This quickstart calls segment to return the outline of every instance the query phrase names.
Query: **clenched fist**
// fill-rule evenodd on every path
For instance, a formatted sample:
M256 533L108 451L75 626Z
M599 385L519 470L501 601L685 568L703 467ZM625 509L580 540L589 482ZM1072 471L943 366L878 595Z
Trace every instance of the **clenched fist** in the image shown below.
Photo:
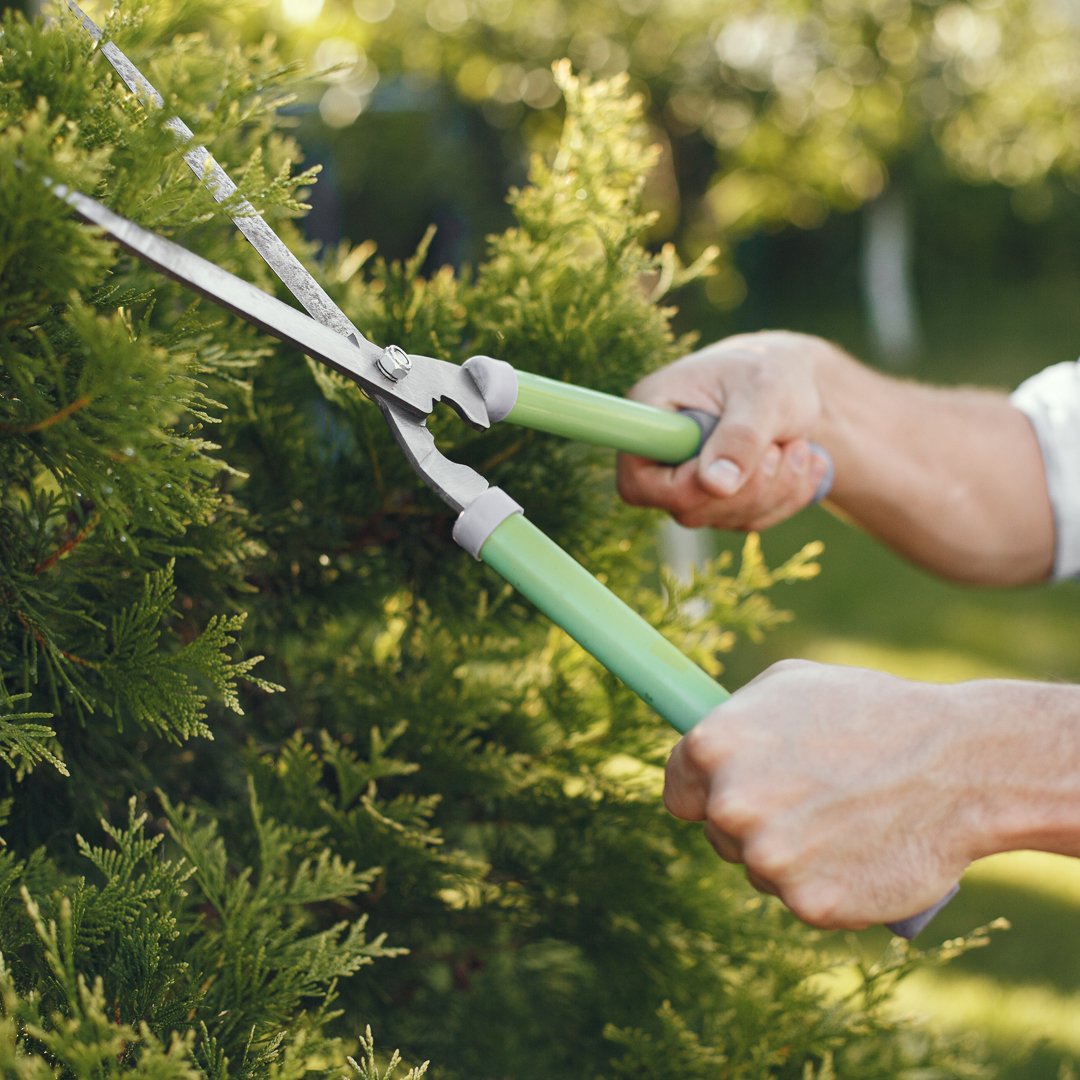
M780 898L798 917L817 927L855 929L908 917L939 901L974 858L1026 846L1077 855L1080 843L1080 688L991 679L952 685L917 683L873 671L789 660L772 667L737 692L678 743L666 767L665 804L679 818L704 821L708 838L723 859L744 863L753 885Z
M666 510L687 527L711 526L732 529L764 529L808 505L828 467L825 458L811 454L807 441L821 419L821 401L815 383L815 365L834 348L820 339L794 333L776 332L735 336L686 357L639 382L628 396L644 403L671 410L694 408L721 418L698 457L673 468L629 454L620 455L618 477L620 495L630 504L655 506Z

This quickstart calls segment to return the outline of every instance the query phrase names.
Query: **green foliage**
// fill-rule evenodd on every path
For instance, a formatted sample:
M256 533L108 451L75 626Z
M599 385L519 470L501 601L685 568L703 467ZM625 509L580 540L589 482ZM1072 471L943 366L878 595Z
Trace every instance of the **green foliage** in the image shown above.
M154 1077L163 1080L197 1080L203 1075L191 1058L191 1040L175 1034L165 1043L144 1023L138 1029L112 1020L100 978L91 986L64 961L64 947L70 939L70 908L65 904L58 930L56 922L46 925L32 901L28 905L34 926L62 992L63 1007L51 1013L42 997L35 993L20 996L9 971L0 968L0 990L5 1018L0 1023L0 1062L6 1076L38 1080L52 1080L61 1076Z
M230 680L247 672L254 660L230 667L221 651L232 645L238 616L210 621L205 633L167 656L159 647L160 624L169 617L173 591L170 556L191 554L191 529L202 529L205 563L239 562L251 547L235 527L236 511L211 482L224 466L199 432L224 407L206 394L206 375L242 370L257 355L244 341L200 327L190 300L169 289L151 289L136 268L119 279L115 247L75 220L42 182L43 176L106 195L114 207L157 227L207 220L209 199L194 180L179 181L170 138L129 94L122 94L72 22L47 35L8 13L0 45L5 81L0 90L0 201L0 420L3 481L0 568L5 601L0 615L0 676L26 693L41 685L51 711L90 727L91 740L100 734L103 715L119 729L125 717L177 740L205 733L203 698L183 672L201 675L236 704ZM158 301L187 309L163 325L152 320ZM243 391L243 384L220 382L224 390ZM274 184L265 184L259 193L275 198ZM225 134L231 126L223 116L217 126ZM261 148L258 127L250 141ZM79 115L78 126L61 108Z
M156 113L124 93L78 26L63 11L46 27L7 17L0 40L0 180L0 673L34 711L0 719L10 815L0 856L1 1058L11 1075L296 1080L308 1074L388 1080L400 1061L377 1062L368 1023L431 1076L573 1076L892 1077L918 1068L942 1077L979 1075L978 1061L890 1016L885 991L913 954L862 975L858 994L836 993L815 938L712 858L698 831L668 817L658 799L662 763L674 740L647 707L450 540L451 516L411 471L376 409L352 386L224 314L208 312L71 218L41 177L73 183L272 291L281 289L183 165ZM642 179L655 157L643 143L642 106L621 80L586 85L559 69L569 119L551 159L535 158L530 185L510 197L518 226L491 239L487 259L470 275L420 274L427 247L404 263L374 259L371 246L342 244L313 269L371 337L456 360L485 349L530 370L617 392L682 349L658 303L677 282L708 270L711 254L689 270L640 246ZM713 673L740 635L753 639L788 616L762 593L817 573L815 544L770 572L755 537L687 584L656 576L651 517L616 504L609 453L506 427L476 434L447 410L431 420L439 446L513 492L541 525ZM164 3L114 11L106 25L221 162L243 174L243 191L306 259L290 217L299 211L293 147L276 128L289 74L270 44L235 46L224 7Z
M110 649L99 668L106 692L113 694L113 713L120 728L123 715L132 716L136 722L174 740L198 735L213 738L204 721L206 697L197 693L185 674L185 669L202 675L214 686L224 705L242 716L235 680L245 676L252 685L270 693L284 689L279 685L247 675L264 657L258 656L237 662L230 661L226 650L235 643L246 616L212 617L203 632L194 640L171 653L163 654L159 649L160 625L171 609L175 593L173 578L174 561L170 561L164 570L147 576L142 598L113 618L109 638Z
M385 1068L380 1071L377 1064L374 1049L374 1043L370 1026L368 1026L365 1035L360 1037L360 1046L364 1055L358 1063L351 1055L347 1060L359 1080L390 1080L395 1070L400 1063L400 1053L395 1051ZM418 1080L426 1073L429 1063L425 1061L422 1065L410 1069L401 1080Z
M642 301L642 278L654 278L651 299L660 300L674 286L709 269L717 251L711 248L689 273L676 265L671 250L659 261L642 248L639 238L651 219L639 210L644 178L656 161L656 148L646 146L640 97L625 99L626 78L590 87L571 75L569 62L558 66L556 79L567 100L568 118L556 155L550 165L539 155L533 160L529 187L511 192L510 201L520 225L493 240L488 259L479 270L472 305L477 330L470 346L477 352L488 350L529 368L541 361L546 373L616 392L625 387L626 367L634 358L671 352L665 312Z
M212 823L200 823L195 813L165 803L172 837L186 856L175 863L156 854L164 836L145 836L146 814L137 815L133 797L126 829L101 824L116 848L92 847L78 836L80 853L98 870L105 884L99 888L80 879L68 894L57 893L40 905L23 884L21 909L6 908L2 937L8 949L18 948L0 975L5 1011L4 1053L22 1061L18 1068L39 1069L45 1061L29 1052L34 1047L74 1076L99 1075L110 1057L109 1075L140 1074L166 1078L238 1075L251 1078L295 1072L295 1054L339 1056L335 1042L320 1035L337 979L380 956L395 956L380 940L365 941L362 918L312 933L310 905L345 901L366 888L373 872L359 873L323 848L315 858L299 859L299 853L318 850L317 835L279 825L262 815L253 799L250 811L260 840L259 864L238 872L228 869L227 853ZM6 852L0 853L0 882L42 877ZM212 905L216 916L207 930L205 906ZM301 1005L321 1002L312 1014ZM96 971L91 986L82 971Z
M20 779L39 762L46 761L53 765L62 775L68 775L68 771L61 758L46 743L55 737L55 731L44 724L27 723L29 721L52 718L50 713L39 712L35 713L12 713L0 718L0 758L9 766L17 770ZM8 697L9 703L30 698L30 693Z

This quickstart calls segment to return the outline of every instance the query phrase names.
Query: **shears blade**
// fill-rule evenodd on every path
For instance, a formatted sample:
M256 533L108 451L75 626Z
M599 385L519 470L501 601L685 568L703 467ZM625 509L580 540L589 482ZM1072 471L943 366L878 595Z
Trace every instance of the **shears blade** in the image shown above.
M363 341L363 336L247 199L238 202L232 220L283 283L311 316L343 337ZM237 194L238 188L205 146L196 143L194 133L177 115L165 120L165 125L175 136L185 160L195 175L207 188L217 202L224 202ZM74 0L67 0L68 6L129 90L138 97L147 100L157 109L164 109L164 98L126 55L111 41L102 42L104 33Z
M57 186L57 190L85 220L101 226L131 253L186 286L352 379L377 402L403 451L418 474L448 504L459 512L488 487L487 481L471 469L448 460L438 450L424 422L438 400L447 403L471 426L485 430L490 424L488 409L474 379L459 366L425 356L407 355L394 345L382 350L360 332L246 199L238 203L231 219L311 317L309 318L235 275L113 213L89 197ZM186 163L219 203L235 197L239 189L206 148L196 143L192 130L175 115L164 122L176 138ZM111 41L102 42L105 34L73 0L67 4L130 92L163 110L164 98L127 56Z
M370 397L392 401L396 412L410 414L421 420L431 414L437 401L448 403L469 425L482 430L489 426L487 408L476 384L463 367L426 356L411 356L408 377L395 382L385 373L386 357L395 347L384 350L359 335L347 339L308 316L217 265L111 211L95 200L62 184L51 185L55 194L66 201L84 221L101 227L125 249L150 266L274 336L322 362L358 384Z

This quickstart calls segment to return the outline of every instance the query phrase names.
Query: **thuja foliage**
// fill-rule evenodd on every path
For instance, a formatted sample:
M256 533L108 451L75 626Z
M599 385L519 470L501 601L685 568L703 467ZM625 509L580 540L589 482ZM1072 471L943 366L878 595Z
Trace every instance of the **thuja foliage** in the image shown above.
M78 25L60 10L46 26L7 16L0 39L0 682L0 781L6 789L0 858L0 1062L8 1077L297 1078L309 1074L372 1080L473 1076L818 1077L975 1076L972 1057L890 1017L886 990L917 958L902 950L863 972L847 997L828 989L816 940L705 851L698 829L667 817L658 798L662 762L674 739L649 709L450 540L451 516L413 475L377 411L355 388L149 272L71 216L43 180L67 182L276 293L282 289L180 161L160 114L125 92ZM569 113L557 151L511 199L518 221L471 274L419 274L426 255L389 265L346 243L312 267L353 320L377 340L455 360L484 351L546 375L617 392L680 351L659 301L690 270L639 246L641 181L653 160L622 82L582 85L558 70ZM750 536L737 569L726 555L687 584L659 576L649 557L652 518L616 504L609 454L507 426L479 435L442 413L431 422L442 447L509 490L541 525L715 675L739 634L753 639L785 617L765 592L816 573L812 546L771 571ZM292 219L302 211L294 147L279 128L289 78L269 43L233 44L225 8L164 2L113 10L107 26L267 218L310 261ZM405 1058L376 1055L371 1029Z

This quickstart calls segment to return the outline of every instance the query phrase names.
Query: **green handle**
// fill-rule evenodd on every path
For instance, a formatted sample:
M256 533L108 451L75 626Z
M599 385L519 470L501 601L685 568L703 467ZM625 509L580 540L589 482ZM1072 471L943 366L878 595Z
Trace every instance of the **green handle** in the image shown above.
M505 419L509 422L560 436L637 454L662 463L673 464L688 460L697 454L703 431L691 417L518 370L518 400Z
M521 514L512 514L496 528L481 548L480 557L684 735L705 715L728 698L730 694Z

